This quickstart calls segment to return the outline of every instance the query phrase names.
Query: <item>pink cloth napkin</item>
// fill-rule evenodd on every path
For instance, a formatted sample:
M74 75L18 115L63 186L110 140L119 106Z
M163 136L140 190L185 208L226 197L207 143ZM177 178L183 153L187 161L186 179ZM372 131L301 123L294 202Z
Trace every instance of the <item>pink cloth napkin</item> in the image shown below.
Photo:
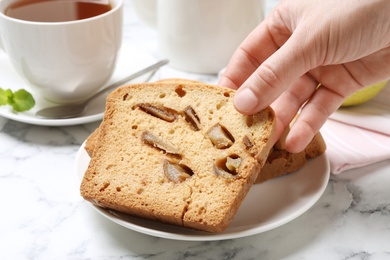
M362 105L340 109L333 114L322 128L321 132L327 145L327 153L330 163L332 173L338 174L346 170L364 166L384 160L390 159L390 82L377 97Z

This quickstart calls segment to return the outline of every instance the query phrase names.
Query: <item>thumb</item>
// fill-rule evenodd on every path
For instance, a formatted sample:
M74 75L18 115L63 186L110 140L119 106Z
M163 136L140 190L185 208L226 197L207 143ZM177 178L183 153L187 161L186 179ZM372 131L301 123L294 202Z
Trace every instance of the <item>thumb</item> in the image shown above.
M303 42L295 32L285 44L265 60L241 86L237 91L234 100L234 105L239 112L250 115L258 112L271 104L275 100L292 84L313 67L312 64L311 57L315 57L315 54L310 53L310 50L315 48L305 48L302 43Z

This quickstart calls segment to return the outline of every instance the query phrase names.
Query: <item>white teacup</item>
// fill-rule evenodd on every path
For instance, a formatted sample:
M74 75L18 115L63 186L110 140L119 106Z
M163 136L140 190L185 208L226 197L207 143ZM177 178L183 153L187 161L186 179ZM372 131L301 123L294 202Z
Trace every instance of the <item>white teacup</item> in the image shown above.
M123 0L109 0L112 8L108 12L86 19L63 22L35 22L12 18L4 14L5 10L13 0L0 0L0 45L6 53L17 72L28 82L33 91L53 102L65 104L83 101L97 91L109 80L113 73L118 53L122 40Z
M157 0L157 27L161 54L170 60L170 65L175 68L196 73L200 73L215 74L226 66L234 51L246 37L264 18L264 0Z

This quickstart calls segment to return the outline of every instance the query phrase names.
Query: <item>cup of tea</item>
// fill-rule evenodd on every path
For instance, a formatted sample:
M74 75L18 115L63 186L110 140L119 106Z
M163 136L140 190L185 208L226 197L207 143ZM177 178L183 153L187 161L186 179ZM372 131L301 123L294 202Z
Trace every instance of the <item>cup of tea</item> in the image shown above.
M198 73L216 74L226 66L232 55L235 50L251 31L263 20L264 14L264 0L185 0L155 0L157 3L157 28L161 54L170 60L170 66L186 71Z
M0 0L0 47L4 50L13 66L22 78L26 80L33 91L52 102L64 104L83 101L95 93L109 80L113 73L117 57L122 41L123 0Z

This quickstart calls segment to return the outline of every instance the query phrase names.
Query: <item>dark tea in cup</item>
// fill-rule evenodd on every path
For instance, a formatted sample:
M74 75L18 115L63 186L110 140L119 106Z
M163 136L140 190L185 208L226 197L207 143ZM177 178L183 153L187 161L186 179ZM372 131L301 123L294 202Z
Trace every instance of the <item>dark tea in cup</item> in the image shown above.
M111 6L109 0L18 0L10 3L7 7L4 13L10 17L22 20L37 22L62 22L78 20L89 18L102 14L111 10Z

